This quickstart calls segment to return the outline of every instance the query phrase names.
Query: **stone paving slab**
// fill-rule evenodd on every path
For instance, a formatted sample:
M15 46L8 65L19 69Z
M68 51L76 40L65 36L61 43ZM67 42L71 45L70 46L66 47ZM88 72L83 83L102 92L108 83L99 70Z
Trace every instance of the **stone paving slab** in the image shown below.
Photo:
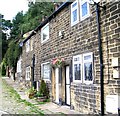
M5 78L4 76L4 78L8 84L14 88L18 93L20 95L21 99L23 99L35 105L36 103L36 106L42 110L45 114L79 114L81 113L73 110L70 110L70 107L66 106L61 105L63 106L61 106L56 104L52 102L49 102L44 104L40 104L38 105L37 101L36 101L33 99L29 99L26 94L26 90L22 88L22 86L16 81L14 81L10 78L5 77L7 78Z
M50 103L43 104L38 107L43 110L48 110L57 114L59 113L70 114L79 114L81 113L73 110L72 109L71 111L69 106L63 106L65 105L60 106L54 103L50 102Z

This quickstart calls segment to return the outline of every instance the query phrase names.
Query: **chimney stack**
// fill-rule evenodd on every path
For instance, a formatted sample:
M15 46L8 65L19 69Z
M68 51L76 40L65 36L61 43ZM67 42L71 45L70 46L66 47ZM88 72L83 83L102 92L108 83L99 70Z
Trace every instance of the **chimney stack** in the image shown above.
M60 4L61 3L54 2L54 9L55 11L59 8Z

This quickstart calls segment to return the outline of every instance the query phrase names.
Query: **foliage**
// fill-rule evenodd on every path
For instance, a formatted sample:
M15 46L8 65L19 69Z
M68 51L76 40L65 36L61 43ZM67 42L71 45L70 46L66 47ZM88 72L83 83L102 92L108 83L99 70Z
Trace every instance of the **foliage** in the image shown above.
M10 42L8 47L9 47L5 55L5 60L8 66L11 68L13 67L15 71L16 69L17 61L21 52L21 49L18 44L17 45L15 41L12 41Z
M32 87L28 89L27 94L30 99L34 97L36 93L36 89L35 91L34 87Z
M49 89L47 85L44 80L41 80L40 89L39 91L41 96L46 96L44 97L49 98Z
M4 15L0 14L0 23L1 21L0 25L0 29L3 31L4 31L8 30L12 28L12 24L10 20L6 20L4 19Z
M57 58L52 60L52 65L53 65L57 67L61 67L62 66L64 62L64 58Z
M53 12L54 6L53 8L53 3L51 2L47 3L49 2L37 2L34 4L30 5L30 6L27 12L26 11L26 15L25 13L24 15L22 11L17 13L17 15L15 17L12 22L13 22L13 28L11 30L11 38L16 38L20 37L25 33L34 29L39 25L42 20L42 17L47 16L48 16Z
M20 95L18 94L16 90L13 90L15 89L8 84L7 83L3 78L2 83L3 88L7 90L8 95L12 96L17 102L25 104L25 105L30 107L34 113L37 113L41 115L39 116L45 115L43 113L38 107L31 103L25 100L21 99Z
M7 31L11 29L12 25L11 21L9 20L5 20L3 15L1 13L0 16L0 32L1 36L0 41L0 50L2 50L2 52L0 52L1 53L0 56L0 60L1 60L3 59L8 47L8 43L7 36L8 36ZM0 62L1 62L1 61L0 61Z
M21 50L18 45L20 40L23 39L23 34L34 29L39 25L42 20L43 17L48 16L52 13L54 9L53 5L55 5L51 2L37 2L34 4L30 4L29 7L28 11L24 14L23 15L23 11L17 13L15 17L12 21L6 20L2 17L4 17L1 13L0 16L2 24L0 26L1 29L4 30L4 31L2 31L2 40L0 40L0 48L2 48L3 56L5 59L7 63L6 65L7 65L14 68L15 71L16 67L16 64L18 59L21 52ZM8 41L7 38L6 33L3 33L7 30L11 30L10 33L10 37ZM0 55L1 57L1 53Z
M6 71L5 66L6 65L2 64L2 68L1 72L2 76L5 76L6 75Z
M12 24L13 26L10 33L11 37L12 40L13 38L16 39L20 38L22 34L22 30L21 30L20 26L23 22L23 18L24 16L22 10L20 13L19 11L13 20L12 19Z
M41 91L37 91L37 94L36 92L35 97L42 97L41 93L39 92Z

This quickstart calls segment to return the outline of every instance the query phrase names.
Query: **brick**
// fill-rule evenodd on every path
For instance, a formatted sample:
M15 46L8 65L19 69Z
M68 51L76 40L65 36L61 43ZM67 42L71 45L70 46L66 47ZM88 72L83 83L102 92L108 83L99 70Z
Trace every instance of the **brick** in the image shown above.
M113 5L110 9L110 13L111 12L117 9L117 4Z
M117 10L111 13L111 17L112 16L116 15L120 13L120 9L117 9Z
M115 15L110 17L109 20L113 20L117 18L119 16L115 14Z
M120 28L116 28L118 29L115 29L115 33L119 33L120 32Z

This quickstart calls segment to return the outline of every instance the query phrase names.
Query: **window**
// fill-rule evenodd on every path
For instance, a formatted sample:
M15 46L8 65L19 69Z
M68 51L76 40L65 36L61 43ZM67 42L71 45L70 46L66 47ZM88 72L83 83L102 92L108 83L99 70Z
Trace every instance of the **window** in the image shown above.
M82 59L81 55L76 55L78 56L74 56L73 59L73 80L76 81L82 81L81 76L82 78Z
M26 80L30 80L31 76L31 67L29 66L27 67L26 68Z
M44 80L50 80L50 63L49 62L41 64L41 75Z
M82 80L85 84L86 83L90 84L93 80L93 53L88 53L81 55L73 56L73 81L76 82L82 82Z
M78 23L79 19L79 17L78 13L79 15L78 10L78 0L74 1L71 5L71 26L72 26Z
M81 20L83 20L90 16L90 10L88 0L80 0L80 16Z
M86 53L88 54L83 54L83 74L84 82L89 83L93 81L93 57L92 53Z
M17 63L17 73L21 72L21 65L22 59L20 58Z
M26 51L27 53L30 49L30 44L29 40L27 40L26 45Z
M31 52L33 49L33 39L31 39L31 46L30 44L31 48L30 46Z
M43 43L49 39L49 24L46 24L41 30L41 43Z

